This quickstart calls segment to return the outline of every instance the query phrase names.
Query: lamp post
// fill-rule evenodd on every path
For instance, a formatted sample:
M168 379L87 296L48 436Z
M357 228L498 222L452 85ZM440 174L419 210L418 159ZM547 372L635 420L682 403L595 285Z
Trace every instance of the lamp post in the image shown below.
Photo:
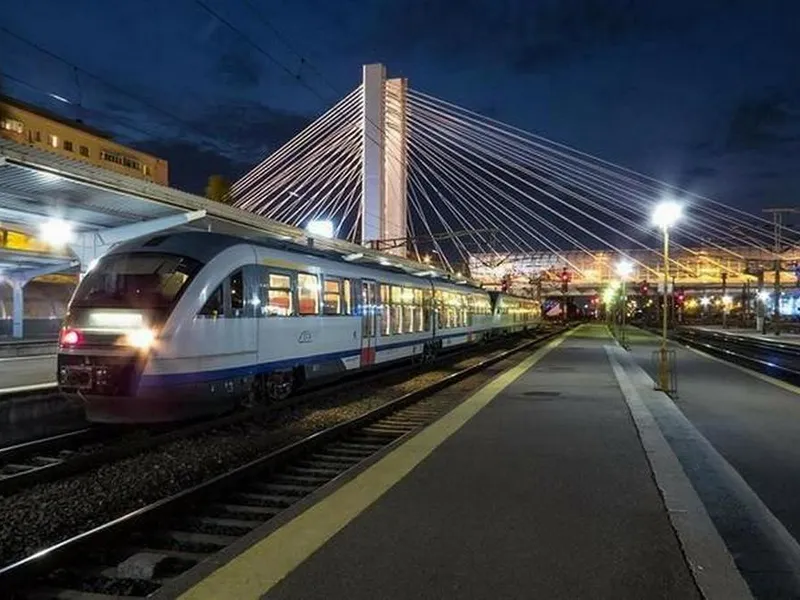
M622 286L621 298L622 302L621 327L620 336L620 342L623 347L627 349L626 330L627 294L627 279L632 272L633 266L631 262L627 260L622 260L616 264L616 271L621 280Z
M674 225L681 216L682 209L680 204L670 200L661 202L657 205L652 217L652 223L662 231L663 239L664 275L662 329L662 338L659 356L659 390L669 392L669 367L667 349L668 314L669 262L669 228Z

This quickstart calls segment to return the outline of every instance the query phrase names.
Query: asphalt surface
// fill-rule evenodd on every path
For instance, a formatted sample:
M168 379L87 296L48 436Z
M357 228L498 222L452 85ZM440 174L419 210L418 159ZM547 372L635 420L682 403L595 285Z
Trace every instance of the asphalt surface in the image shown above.
M688 420L715 448L795 539L800 537L800 396L797 392L774 385L722 362L673 344L676 353L678 380L678 396L675 403ZM659 423L751 588L758 597L769 598L800 597L800 582L790 574L792 566L786 555L763 531L763 519L743 504L740 494L691 442L680 424L663 418ZM633 334L629 336L634 358L654 378L655 374L650 354L657 346L657 341L651 337Z
M41 356L0 358L0 392L8 388L54 382L56 373L56 355L45 355Z
M691 599L700 598L668 519L639 440L603 348L609 338L591 336L603 330L596 328L570 338L507 388L412 471L263 597L270 600L304 598L346 599L537 598Z

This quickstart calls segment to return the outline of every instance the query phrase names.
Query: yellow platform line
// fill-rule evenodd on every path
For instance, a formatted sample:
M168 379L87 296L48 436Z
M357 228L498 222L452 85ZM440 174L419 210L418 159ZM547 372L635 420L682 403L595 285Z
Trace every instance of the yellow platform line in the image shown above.
M362 512L404 477L443 442L457 431L504 389L560 344L579 327L555 339L515 366L495 378L447 414L394 450L349 482L223 566L179 597L185 600L218 600L222 598L257 599L270 590Z

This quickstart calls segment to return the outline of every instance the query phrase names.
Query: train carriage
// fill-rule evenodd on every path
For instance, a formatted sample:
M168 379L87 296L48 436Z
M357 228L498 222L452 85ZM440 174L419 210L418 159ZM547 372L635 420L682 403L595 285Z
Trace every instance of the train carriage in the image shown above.
M301 383L402 359L428 359L438 351L485 339L496 330L498 317L489 293L471 286L417 277L387 268L348 263L339 256L287 243L277 247L230 236L198 232L186 232L153 236L130 242L108 253L77 287L62 331L58 362L58 382L63 393L83 399L89 420L108 422L152 422L172 420L229 409L244 397L254 402L283 398Z

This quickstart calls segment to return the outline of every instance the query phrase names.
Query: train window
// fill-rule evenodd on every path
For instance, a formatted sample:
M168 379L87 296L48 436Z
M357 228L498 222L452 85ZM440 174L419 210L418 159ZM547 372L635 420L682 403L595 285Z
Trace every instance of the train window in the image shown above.
M382 335L386 336L391 334L391 325L392 317L390 309L391 303L391 287L387 285L381 284L381 331Z
M319 283L318 276L306 273L298 273L298 311L300 315L315 315L319 314Z
M236 318L245 316L244 311L245 304L244 293L244 285L243 274L241 270L236 270L230 277L231 316Z
M290 316L293 312L291 277L288 275L269 273L267 280L267 293L266 302L262 312L268 316Z
M341 288L342 284L340 280L328 278L326 277L324 282L323 295L323 315L337 315L342 314L341 307Z
M422 309L423 319L424 331L430 331L431 325L431 316L433 312L433 298L431 289L424 289L422 296L422 301L423 311Z
M343 314L348 315L353 314L353 309L351 295L351 282L348 278L343 281Z
M416 308L414 305L414 292L413 288L403 288L402 289L402 300L403 304L402 313L402 333L410 333L414 331L414 316Z
M198 316L206 318L217 318L224 317L224 299L223 286L220 284L208 298L205 304L199 312Z

